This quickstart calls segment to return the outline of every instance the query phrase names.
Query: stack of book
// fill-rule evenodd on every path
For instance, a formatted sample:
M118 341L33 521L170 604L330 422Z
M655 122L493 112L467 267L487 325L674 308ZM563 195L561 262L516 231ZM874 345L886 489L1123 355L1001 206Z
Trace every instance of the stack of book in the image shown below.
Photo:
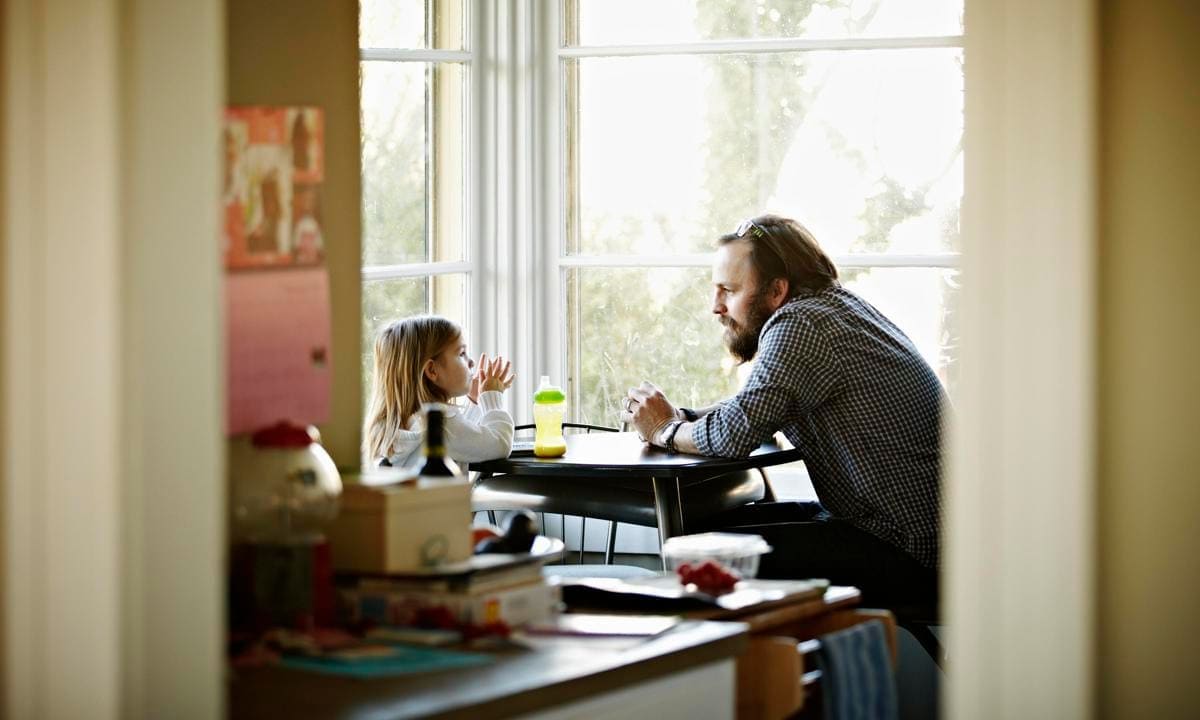
M487 626L502 623L510 628L519 628L529 623L544 622L557 613L561 599L559 586L548 584L542 576L542 562L527 555L479 555L466 562L417 573L378 575L363 574L342 576L339 597L344 620L354 624L364 623L391 626L427 625L445 621L461 626Z

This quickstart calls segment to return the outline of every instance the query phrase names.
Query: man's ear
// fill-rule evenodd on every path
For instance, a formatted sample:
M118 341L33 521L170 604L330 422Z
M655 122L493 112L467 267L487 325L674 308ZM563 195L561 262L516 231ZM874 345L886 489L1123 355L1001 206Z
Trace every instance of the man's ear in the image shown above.
M771 288L768 296L773 310L778 309L786 300L788 296L790 285L786 278L777 278L771 281Z

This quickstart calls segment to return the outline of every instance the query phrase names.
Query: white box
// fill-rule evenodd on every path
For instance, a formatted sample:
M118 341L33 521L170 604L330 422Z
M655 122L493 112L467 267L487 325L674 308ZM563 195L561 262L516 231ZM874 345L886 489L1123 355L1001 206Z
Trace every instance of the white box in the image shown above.
M467 480L419 480L387 485L370 484L373 476L364 476L361 482L347 482L344 486L338 515L325 532L331 544L333 568L337 571L371 573L395 573L416 571L440 564L466 561L472 556L470 499L471 487Z

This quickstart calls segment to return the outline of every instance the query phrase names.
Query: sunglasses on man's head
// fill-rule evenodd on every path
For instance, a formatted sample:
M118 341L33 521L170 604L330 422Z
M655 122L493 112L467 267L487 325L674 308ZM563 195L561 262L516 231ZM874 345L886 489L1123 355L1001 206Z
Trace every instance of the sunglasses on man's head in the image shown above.
M735 231L735 236L739 238L743 237L748 232L752 232L755 237L760 238L766 236L766 229L751 219L747 219L740 223Z

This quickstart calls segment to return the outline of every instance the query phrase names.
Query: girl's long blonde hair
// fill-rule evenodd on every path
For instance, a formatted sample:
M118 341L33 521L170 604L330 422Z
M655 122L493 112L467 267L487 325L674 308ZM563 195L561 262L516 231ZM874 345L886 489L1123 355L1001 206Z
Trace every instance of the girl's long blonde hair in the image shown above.
M406 429L411 417L418 412L422 404L430 402L446 402L450 399L425 376L423 370L425 363L461 337L461 329L450 320L437 316L415 316L391 323L380 332L375 341L372 391L367 415L364 423L363 448L368 463L390 454L392 441L397 430Z

